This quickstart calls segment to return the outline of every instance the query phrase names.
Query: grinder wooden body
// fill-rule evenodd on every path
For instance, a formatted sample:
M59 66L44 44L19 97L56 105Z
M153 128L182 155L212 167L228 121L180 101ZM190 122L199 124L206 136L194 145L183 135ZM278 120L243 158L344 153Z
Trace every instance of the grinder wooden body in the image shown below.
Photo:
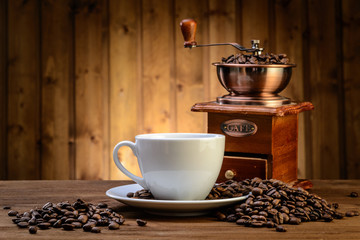
M208 133L218 133L226 135L225 154L223 165L217 182L221 182L229 179L240 180L256 177L264 179L274 178L286 182L291 182L297 180L297 174L298 130L298 116L300 112L311 110L315 107L309 102L299 103L294 103L277 107L271 107L244 105L234 105L220 104L216 102L194 104L191 111L208 113Z

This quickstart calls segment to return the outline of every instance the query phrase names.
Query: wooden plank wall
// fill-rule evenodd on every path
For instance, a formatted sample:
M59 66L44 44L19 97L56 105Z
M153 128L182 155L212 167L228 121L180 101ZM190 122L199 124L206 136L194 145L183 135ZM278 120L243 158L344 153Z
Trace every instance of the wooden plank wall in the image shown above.
M354 0L236 0L198 0L195 5L192 0L63 0L0 0L0 179L126 179L117 169L111 159L113 145L122 140L134 140L135 135L143 133L164 132L206 132L206 114L190 112L193 103L213 100L227 92L218 83L214 67L211 63L236 52L230 47L220 47L184 49L178 22L185 18L195 18L199 24L196 39L200 43L237 42L249 47L251 39L260 39L267 52L286 53L296 65L291 82L282 94L296 101L310 101L316 106L314 111L301 114L299 120L299 178L360 178L360 67L360 1ZM130 149L124 148L119 151L119 156L124 165L140 176L140 171Z

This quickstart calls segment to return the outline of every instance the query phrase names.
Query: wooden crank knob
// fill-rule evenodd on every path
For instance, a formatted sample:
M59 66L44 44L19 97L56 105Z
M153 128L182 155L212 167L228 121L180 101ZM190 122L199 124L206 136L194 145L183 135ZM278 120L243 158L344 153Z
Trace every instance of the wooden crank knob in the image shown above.
M196 46L197 44L195 40L196 29L197 25L196 21L192 19L183 19L180 23L181 30L184 38L184 47L189 47Z

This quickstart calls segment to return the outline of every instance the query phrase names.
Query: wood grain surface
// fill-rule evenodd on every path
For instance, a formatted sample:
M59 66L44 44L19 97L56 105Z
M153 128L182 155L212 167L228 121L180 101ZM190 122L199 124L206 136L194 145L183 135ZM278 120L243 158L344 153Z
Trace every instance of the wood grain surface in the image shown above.
M8 99L7 92L7 61L0 61L0 115L4 117L0 117L0 150L3 154L0 155L0 179L6 179L7 177L7 127L7 97ZM0 3L0 59L7 59L7 1L3 0Z
M198 217L164 217L147 214L138 209L126 206L106 196L105 191L112 187L132 183L127 181L0 181L0 239L14 240L25 239L110 239L118 238L129 239L257 239L277 239L360 239L360 217L345 218L341 220L335 220L331 222L308 222L297 225L285 225L288 231L284 233L277 232L273 229L263 228L248 228L227 222L220 222L210 215ZM47 202L74 201L79 198L94 203L104 202L124 216L126 220L124 225L114 232L103 228L100 234L87 233L79 229L72 231L64 231L60 229L38 230L37 234L31 236L26 229L20 229L12 223L11 218L6 215L9 210L3 210L2 206L10 206L14 210L24 212L36 207L40 207ZM360 198L349 198L349 193L353 191L359 191L360 180L313 180L314 188L310 191L317 194L331 203L335 202L339 203L339 212L345 212L351 210L360 210ZM138 227L135 221L138 217L148 221L147 227Z
M274 25L275 29L275 48L273 51L277 53L285 53L289 56L292 63L296 63L296 68L292 73L291 80L286 88L281 93L281 95L289 98L296 102L309 100L304 98L304 72L305 70L303 61L302 61L304 53L303 32L304 34L306 28L305 19L306 15L302 14L305 8L305 1L299 0L290 1L276 0L274 9L275 15ZM308 169L305 152L309 152L307 148L305 136L306 130L305 119L310 117L310 113L304 113L299 115L298 128L298 174L301 176L305 176L306 170Z
M110 143L112 147L122 140L134 141L138 132L141 132L141 119L140 115L142 111L141 106L141 80L140 71L142 64L137 65L133 62L141 62L140 34L140 30L141 19L138 17L140 13L140 1L114 0L109 1L109 9L110 13L109 20L110 27L109 31L110 37L110 123ZM130 148L121 148L118 153L119 159L126 167L131 169L134 174L139 175L140 171L135 157ZM110 178L115 179L121 178L122 174L117 168L111 159ZM127 8L127 12L122 10Z
M354 144L355 142L359 142L360 136L360 122L358 121L360 114L360 70L359 66L360 60L360 56L353 49L359 49L360 36L352 34L360 28L360 3L355 0L348 0L346 1L341 1L344 19L343 30L343 38L342 40L345 44L343 50L344 61L342 91L343 89L343 104L344 108L341 113L343 117L343 123L345 126L345 130L340 131L342 138L345 143L343 151L344 151L346 161L343 162L341 172L342 176L350 178L357 178L360 172L360 164L358 163L360 154L360 145Z
M97 0L92 2L86 1L78 1L77 12L75 16L75 33L77 41L75 41L75 72L76 76L75 85L75 89L76 147L75 179L109 179L109 162L108 158L104 158L104 152L110 152L107 147L108 135L107 137L108 115L108 84L107 69L108 65L107 58L108 51L106 41L107 33L104 34L103 21L104 21L103 14L107 14L107 6L106 1ZM105 161L99 161L99 159L108 159Z
M16 0L8 2L8 80L7 133L7 155L8 159L7 163L8 179L40 179L40 174L40 91L40 54L39 25L40 19L39 14L38 1L33 0L25 1Z
M74 174L74 168L71 153L74 134L70 129L74 129L74 114L71 107L74 103L72 96L72 85L73 79L70 77L73 73L73 52L67 50L73 48L73 31L69 31L72 27L72 13L70 7L72 1L43 1L41 6L42 16L42 43L41 90L41 123L42 127L41 136L42 141L41 148L42 155L41 164L41 179L71 179ZM58 21L59 17L63 21ZM62 99L62 101L57 100Z
M142 90L143 128L145 133L164 132L171 132L176 131L176 119L175 114L176 110L175 103L176 96L175 92L174 64L175 60L174 55L174 41L175 27L169 20L173 13L173 1L162 1L150 0L142 2L142 55L142 82L141 80Z
M310 75L311 81L307 81L307 85L310 89L312 102L316 107L317 110L311 113L313 120L310 127L312 140L312 159L320 159L312 163L313 178L340 178L340 159L342 159L340 148L340 144L341 139L339 135L342 130L338 127L340 124L339 113L341 101L339 93L340 82L338 76L338 69L339 63L335 53L336 49L336 41L326 41L325 39L337 39L335 28L330 27L335 25L335 8L331 9L323 9L324 4L335 5L335 0L321 0L317 1L309 1L309 53ZM327 172L321 170L325 168L329 168ZM325 32L320 30L322 29L329 29ZM334 131L330 129L339 129Z

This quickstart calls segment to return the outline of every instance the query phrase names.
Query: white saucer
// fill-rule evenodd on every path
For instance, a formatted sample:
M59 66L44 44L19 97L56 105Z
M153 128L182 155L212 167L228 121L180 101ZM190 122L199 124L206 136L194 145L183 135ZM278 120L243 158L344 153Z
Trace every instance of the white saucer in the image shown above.
M158 215L169 216L197 216L206 214L210 212L211 210L229 205L234 204L243 200L249 196L243 196L234 198L211 200L180 201L176 200L162 200L144 199L128 198L127 195L130 192L135 192L144 188L137 184L131 184L112 188L106 191L106 195L123 203L135 207L140 208L149 213Z

